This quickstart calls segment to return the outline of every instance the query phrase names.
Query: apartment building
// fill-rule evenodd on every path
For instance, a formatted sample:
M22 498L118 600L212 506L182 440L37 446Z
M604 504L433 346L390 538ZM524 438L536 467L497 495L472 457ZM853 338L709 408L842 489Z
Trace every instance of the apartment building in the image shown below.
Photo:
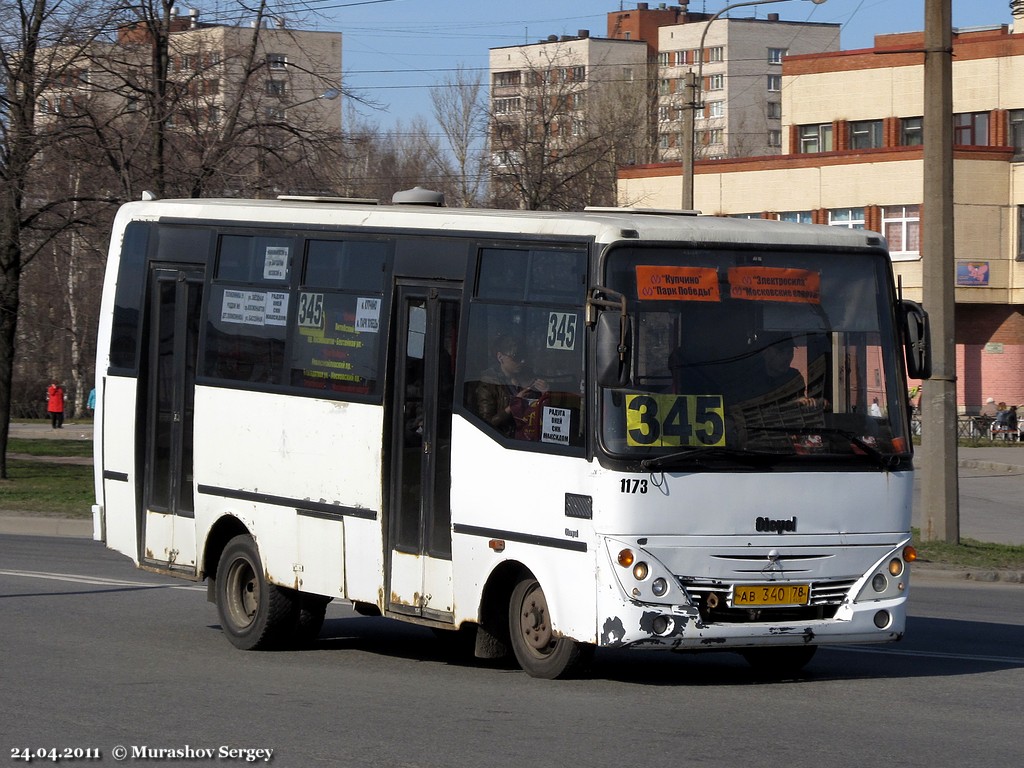
M638 3L637 8L607 14L608 38L646 41L648 45L656 87L652 113L659 160L682 160L684 119L688 109L695 109L695 155L704 158L736 157L780 153L783 145L782 124L782 61L785 56L839 50L840 24L784 21L774 12L763 17L715 18L709 13L690 12L687 5L649 7L649 3ZM690 96L685 87L687 73L693 73L698 91Z
M257 30L254 24L242 27L203 22L197 9L180 15L172 8L169 29L167 123L170 128L189 131L217 130L229 109L240 101L244 120L283 126L314 126L341 131L341 94L342 34L290 29L283 19L273 19ZM85 50L70 47L56 55L67 57L60 74L37 100L37 117L43 121L54 115L103 110L111 114L129 114L144 109L148 82L141 74L151 70L152 36L146 25L134 24L119 28L113 43L94 43Z
M923 206L923 32L877 36L871 49L791 56L782 62L782 155L697 162L694 179L694 205L706 214L755 217L868 229L883 233L888 240L894 271L909 298L922 299L921 226L928 218ZM1010 403L1024 403L1024 88L1024 36L1005 26L954 31L953 82L956 341L959 403L963 410L974 411L990 397ZM621 169L619 176L619 204L661 208L680 207L683 180L678 163Z
M604 152L615 165L649 162L653 158L650 149L647 45L642 41L615 40L591 37L588 30L581 30L575 35L551 36L536 43L490 49L490 118L489 137L496 199L514 188L520 190L518 205L533 207L526 189L575 178L600 164L600 155ZM539 168L548 168L546 181L533 171ZM610 169L609 191L614 187L614 169Z

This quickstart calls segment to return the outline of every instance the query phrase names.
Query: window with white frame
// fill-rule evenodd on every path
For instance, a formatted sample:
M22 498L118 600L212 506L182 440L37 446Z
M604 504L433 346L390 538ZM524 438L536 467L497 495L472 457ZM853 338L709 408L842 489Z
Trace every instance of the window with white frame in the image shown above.
M496 99L493 101L495 114L508 114L521 111L521 101L519 97L513 97L511 98L504 98Z
M267 67L272 70L282 70L286 69L288 64L287 55L282 53L268 53L266 57Z
M708 77L708 91L719 91L724 89L724 74L715 74Z
M780 221L803 224L809 224L813 223L812 211L785 211L779 213L778 216Z
M864 207L858 208L847 208L833 209L829 211L829 220L828 222L830 226L844 227L852 229L864 229L865 225Z
M781 92L782 88L782 76L778 74L769 74L767 77L767 88L768 92Z
M768 64L781 64L783 57L787 54L787 49L783 48L768 48Z
M768 147L779 148L782 146L782 131L774 129L768 131Z
M768 101L766 104L766 114L768 119L782 119L782 107L781 102L773 101Z
M658 107L658 116L659 122L668 122L670 119L670 107L666 105L663 105Z
M831 122L826 124L806 125L799 126L799 153L815 153L833 151L833 130Z
M711 48L707 49L707 61L713 63L724 62L724 46L716 46Z
M286 92L286 81L282 80L267 80L265 83L265 92L268 96L283 97Z
M882 231L887 240L891 256L895 260L916 258L920 256L920 206L915 205L882 206Z
M707 144L718 145L723 144L724 138L724 130L720 128L707 130Z
M725 112L725 101L713 101L708 103L708 116L714 118L719 118L724 116Z
M669 67L669 52L659 52L658 57L658 65L661 67Z

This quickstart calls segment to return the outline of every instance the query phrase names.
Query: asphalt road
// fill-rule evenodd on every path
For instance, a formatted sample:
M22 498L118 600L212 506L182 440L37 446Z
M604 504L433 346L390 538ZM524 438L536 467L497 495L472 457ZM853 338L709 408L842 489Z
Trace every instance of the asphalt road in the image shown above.
M1024 695L1024 590L1019 585L979 584L915 575L908 636L898 645L822 649L799 679L775 683L760 681L732 654L694 656L647 652L599 652L589 677L571 681L537 681L516 670L477 663L453 652L428 631L381 619L356 618L347 607L331 605L321 639L310 651L241 653L224 640L202 586L136 571L126 559L87 539L0 536L0 631L2 635L0 717L3 753L13 766L18 749L98 749L104 757L61 761L113 765L116 746L128 750L127 764L245 763L245 755L224 750L272 750L274 766L516 766L739 766L859 768L866 766L1005 766L1019 764L1024 741L1019 728ZM155 750L191 750L189 759L138 758ZM212 759L194 755L205 748L215 750Z

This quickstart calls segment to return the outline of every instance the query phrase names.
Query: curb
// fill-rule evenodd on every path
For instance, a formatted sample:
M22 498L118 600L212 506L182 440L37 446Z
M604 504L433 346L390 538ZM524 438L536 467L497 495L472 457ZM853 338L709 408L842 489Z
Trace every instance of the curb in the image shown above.
M38 536L93 538L93 522L91 518L86 519L55 517L0 514L0 534Z

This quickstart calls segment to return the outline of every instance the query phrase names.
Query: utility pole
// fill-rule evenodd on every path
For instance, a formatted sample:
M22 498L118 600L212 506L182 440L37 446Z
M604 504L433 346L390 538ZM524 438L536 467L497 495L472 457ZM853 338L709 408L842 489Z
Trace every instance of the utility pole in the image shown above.
M922 429L922 539L959 543L960 534L958 496L956 351L955 341L954 183L952 104L952 43L951 0L925 0L924 125L923 175L924 229L922 234L923 306L929 314L932 340L933 376L922 385L921 411Z
M684 107L682 129L682 153L684 165L682 176L682 187L681 206L682 210L694 210L694 204L695 120L696 111L699 107L697 85L697 75L692 70L685 73L684 90Z

